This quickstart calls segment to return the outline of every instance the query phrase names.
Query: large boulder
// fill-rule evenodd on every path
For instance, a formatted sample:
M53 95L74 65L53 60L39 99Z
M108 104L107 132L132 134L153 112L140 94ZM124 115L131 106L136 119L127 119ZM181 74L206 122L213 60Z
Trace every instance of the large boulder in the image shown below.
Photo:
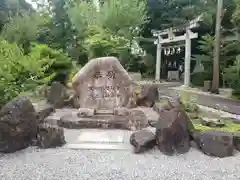
M183 153L187 152L190 148L190 140L191 132L194 128L189 117L183 109L179 107L180 108L173 108L170 110L161 111L159 120L158 121L155 127L156 127L156 141L159 148L161 152L165 153L163 154L171 155L175 152L179 153Z
M236 150L240 151L240 132L236 132L238 133L234 133L233 136L233 140L234 146Z
M128 129L135 131L136 130L140 130L148 126L148 120L146 115L140 108L137 108L129 110L129 112L128 116L126 116L127 121L127 125Z
M157 86L147 86L142 88L141 97L137 99L136 105L137 104L139 106L153 107L155 103L155 101L157 101L159 99L158 90Z
M46 149L47 148L53 148L64 145L66 143L65 140L64 132L63 128L45 123L38 125L37 143L37 146L40 148Z
M15 152L15 151L23 149L27 147L32 143L35 138L36 140L37 128L37 121L36 112L30 100L26 97L17 97L9 102L4 106L3 107L0 112L0 152L9 153Z
M141 131L134 132L130 137L130 144L134 146L134 152L137 153L141 153L147 150L154 148L154 147L156 144L155 134L153 132L146 130L139 130Z
M209 130L210 131L199 132L194 134L194 139L197 144L198 148L204 153L211 156L220 157L225 157L232 156L233 154L234 147L233 140L233 134L231 133L219 131Z
M39 103L40 104L36 104L34 107L36 111L37 117L37 119L39 123L43 123L45 118L49 116L49 115L55 111L55 109L53 105L45 103L41 104Z
M179 98L177 98L171 99L169 98L164 100L166 100L166 103L155 103L153 107L152 107L154 111L158 113L158 114L162 114L160 113L167 110L170 110L174 108L183 108L182 105L182 104ZM162 99L161 97L160 99Z

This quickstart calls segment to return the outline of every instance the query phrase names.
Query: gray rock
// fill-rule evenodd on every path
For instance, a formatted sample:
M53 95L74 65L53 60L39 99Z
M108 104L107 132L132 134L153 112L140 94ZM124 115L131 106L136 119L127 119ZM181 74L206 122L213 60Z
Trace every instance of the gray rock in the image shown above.
M161 112L168 110L172 110L170 109L174 108L170 101L168 100L167 99L167 104L165 104L155 103L153 107L152 108L153 110L159 114L161 114Z
M130 144L134 146L134 152L137 153L141 153L147 150L154 148L154 147L156 144L155 134L153 132L146 130L139 130L141 131L134 132L130 137Z
M35 108L37 115L38 122L43 123L45 118L49 116L49 115L55 111L55 109L53 105L49 104L42 104L40 105L36 105Z
M47 102L53 105L54 105L55 108L61 108L65 106L65 101L70 98L69 97L67 92L67 88L59 82L53 82L47 95Z
M163 154L171 155L175 152L179 153L183 153L187 152L190 148L190 141L191 131L193 127L193 126L189 118L184 110L180 108L174 108L168 111L162 111L158 122L156 125L156 141L159 148L161 152L165 153Z
M92 117L79 117L76 112L76 114L69 114L62 116L58 122L58 125L62 127L74 129L89 128L102 128L107 129L105 128L112 129L118 129L135 130L139 130L148 126L148 124L146 116L141 110L136 109L132 109L127 116L116 115L110 114L97 114Z
M201 151L206 154L212 156L221 157L225 157L232 156L233 154L234 147L233 140L233 134L231 133L219 131L209 130L210 131L198 132L200 133L195 133L194 138L194 139L198 146Z
M129 129L134 131L136 130L140 130L148 126L148 120L146 114L140 109L142 108L137 108L129 110L129 115L126 117L128 124Z
M64 101L64 105L68 107L79 109L80 108L79 97L79 96L74 93L76 92L70 92L69 94L69 98L68 99Z
M142 89L141 97L137 99L136 105L137 104L139 106L153 107L155 103L155 101L157 101L159 99L158 94L159 94L158 91L158 87L153 85L149 86L144 86Z
M58 125L61 127L73 129L77 129L88 128L93 129L97 128L110 129L123 129L130 130L131 126L130 126L126 117L113 115L103 115L105 114L97 115L93 116L95 117L88 118L78 117L77 115L73 114L70 114L62 116L58 122Z
M236 150L240 151L240 132L236 132L238 133L233 133L233 143Z
M44 123L45 124L40 124L38 127L37 142L37 146L40 148L46 149L47 148L53 148L64 145L66 143L65 141L64 132L63 128L62 128L48 124Z
M78 111L78 117L93 117L95 114L95 109L83 108L79 108Z
M198 147L197 143L193 140L190 141L190 146L193 148L198 149Z
M26 97L17 97L9 102L5 105L3 107L0 112L0 152L11 153L25 148L31 145L33 139L36 139L37 129L37 123L36 112L30 100Z
M122 116L126 116L129 115L129 110L127 108L123 107L119 108L114 108L114 115Z

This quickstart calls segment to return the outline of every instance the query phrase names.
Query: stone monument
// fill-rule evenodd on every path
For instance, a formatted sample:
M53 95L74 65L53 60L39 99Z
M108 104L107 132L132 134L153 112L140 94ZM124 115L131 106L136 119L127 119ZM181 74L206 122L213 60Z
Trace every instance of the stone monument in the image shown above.
M133 92L133 82L127 72L120 63L117 58L113 57L102 57L100 58L92 59L75 75L72 81L72 86L79 98L79 104L81 108L95 109L95 111L113 110L115 108L125 107L129 104L129 100L132 96Z
M73 78L72 83L72 87L78 99L79 109L76 115L72 113L61 118L58 124L63 127L95 128L107 128L128 129L132 130L141 129L147 126L148 124L147 118L144 112L139 109L136 109L136 99L134 90L136 84L132 80L125 69L124 69L116 57L100 57L102 58L91 59Z

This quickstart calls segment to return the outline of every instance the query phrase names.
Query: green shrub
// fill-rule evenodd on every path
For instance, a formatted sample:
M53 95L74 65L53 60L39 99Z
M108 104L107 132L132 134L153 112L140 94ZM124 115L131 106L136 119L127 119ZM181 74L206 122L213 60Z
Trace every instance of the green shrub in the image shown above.
M195 86L202 86L204 85L204 81L209 80L213 79L212 78L212 77L211 73L207 72L198 72L191 75L191 83Z
M35 59L40 60L48 59L53 62L46 70L45 73L46 75L50 75L54 73L56 74L52 80L53 81L58 81L64 83L66 83L69 74L72 70L73 65L71 59L65 54L61 51L59 50L55 50L51 48L46 45L33 44L31 48L30 56L34 56Z
M75 62L73 62L73 66L70 73L69 72L68 79L67 83L69 84L70 83L71 85L72 79L77 73L81 68L81 65L80 65Z
M185 111L190 113L197 114L199 111L199 107L197 105L197 96L195 95L190 94L190 93L185 91L181 91L180 94L181 104L182 102Z
M5 41L0 41L0 92L1 96L0 103L0 107L8 101L17 96L22 92L30 91L34 91L34 89L38 86L45 84L50 81L55 74L50 72L46 73L51 66L52 66L56 59L51 59L47 57L41 59L35 51L27 55L23 55L23 50L15 44L11 44Z
M70 59L65 54L60 51L53 50L46 45L41 45L35 44L31 47L31 51L28 55L24 55L22 49L15 44L11 44L5 41L0 41L0 93L2 97L0 100L0 107L8 101L17 96L23 92L35 91L36 88L43 85L56 80L63 81L65 82L67 80L69 73L75 70L73 65Z
M225 69L225 78L228 83L233 90L233 94L234 98L240 99L240 55L236 57L236 60L233 66L231 66Z
M113 56L120 57L130 49L128 45L129 45L129 41L127 40L123 37L118 36L114 36L109 33L105 30L99 27L93 26L89 26L87 30L87 36L85 41L84 42L84 46L87 51L89 59L90 58L100 57L107 56Z

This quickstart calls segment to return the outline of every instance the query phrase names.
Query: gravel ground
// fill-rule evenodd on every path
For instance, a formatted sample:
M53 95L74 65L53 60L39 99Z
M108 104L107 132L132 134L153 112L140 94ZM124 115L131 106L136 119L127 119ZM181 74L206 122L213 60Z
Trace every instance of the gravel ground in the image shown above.
M233 157L221 159L206 156L196 150L192 150L187 154L169 157L162 154L157 150L152 151L141 155L135 155L128 151L94 151L72 150L61 148L56 149L38 150L34 148L28 148L28 149L12 154L0 155L0 179L3 180L146 180L227 180L235 180L240 179L240 153Z

